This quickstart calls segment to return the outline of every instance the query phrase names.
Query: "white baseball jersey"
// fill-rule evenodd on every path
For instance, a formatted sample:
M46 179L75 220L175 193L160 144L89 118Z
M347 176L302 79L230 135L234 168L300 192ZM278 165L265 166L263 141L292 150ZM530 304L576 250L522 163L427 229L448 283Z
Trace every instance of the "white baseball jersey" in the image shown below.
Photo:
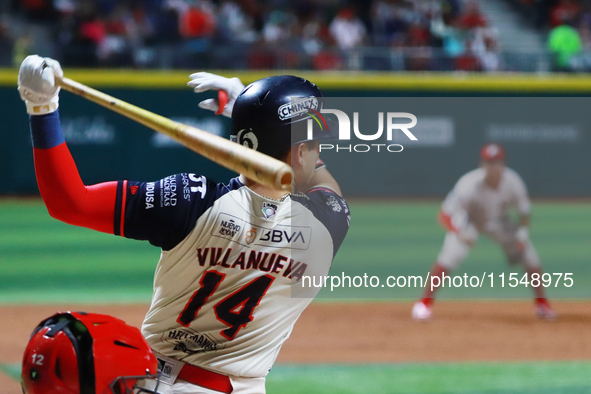
M193 174L177 174L158 181L145 183L121 181L117 197L115 228L121 231L120 235L136 239L145 239L163 249L155 274L152 303L143 323L142 332L153 349L163 355L224 374L242 377L263 378L272 366L283 343L289 336L296 320L312 299L292 296L292 286L300 285L302 276L327 274L332 260L347 232L350 218L346 201L331 191L320 187L302 195L278 201L259 196L235 178L228 185L218 184Z
M468 215L470 222L474 224L479 231L491 231L500 220L506 217L509 208L516 208L520 215L529 215L531 206L526 187L520 176L513 170L508 168L504 169L500 183L495 190L484 183L485 173L484 168L478 168L462 176L442 204L442 211L447 215L452 216L460 210L464 210Z

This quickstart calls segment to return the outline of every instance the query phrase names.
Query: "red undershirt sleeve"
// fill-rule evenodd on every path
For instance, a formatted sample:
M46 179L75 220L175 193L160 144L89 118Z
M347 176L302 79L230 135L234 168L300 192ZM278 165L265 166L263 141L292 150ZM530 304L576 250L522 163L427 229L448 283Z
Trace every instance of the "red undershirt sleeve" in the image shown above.
M103 232L113 234L114 230L115 203L117 195L117 185L116 181L87 186L83 183L71 154L64 140L59 123L59 117L56 112L47 115L31 116L31 131L34 149L34 162L38 186L42 197L50 215L55 218L70 224L89 228Z

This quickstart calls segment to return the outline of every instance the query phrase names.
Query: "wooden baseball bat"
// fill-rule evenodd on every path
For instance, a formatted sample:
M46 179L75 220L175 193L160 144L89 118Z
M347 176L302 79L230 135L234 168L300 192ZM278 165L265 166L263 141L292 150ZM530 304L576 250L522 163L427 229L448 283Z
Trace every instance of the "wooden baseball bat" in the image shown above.
M250 179L278 190L291 191L292 172L289 165L276 159L203 130L171 120L108 95L65 77L56 78L58 83L64 89L129 118L149 128L166 135L199 154L229 169L242 174Z

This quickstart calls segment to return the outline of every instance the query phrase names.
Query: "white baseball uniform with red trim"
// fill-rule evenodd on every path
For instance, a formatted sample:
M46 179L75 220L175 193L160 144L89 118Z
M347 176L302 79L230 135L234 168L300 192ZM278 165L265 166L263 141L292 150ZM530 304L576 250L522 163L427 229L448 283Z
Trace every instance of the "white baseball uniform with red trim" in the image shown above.
M517 224L509 218L509 211L514 208L519 215L529 215L531 206L526 187L520 176L513 170L509 168L504 169L498 188L493 189L484 182L485 172L484 168L478 168L462 176L443 202L441 208L443 220L448 228L443 247L437 259L441 266L452 269L457 267L467 256L471 248L471 242L465 242L469 239L474 242L478 239L479 232L485 234L503 247L509 261L513 263L520 262L532 267L537 267L540 263L533 245L528 241L523 253L518 253L518 242L515 236L517 228Z
M313 298L298 296L302 276L327 275L332 260L347 232L350 218L348 207L344 199L328 189L314 188L304 195L289 196L280 202L258 195L235 178L228 185L216 184L193 174L177 174L155 182L144 183L121 181L117 197L116 212L121 212L121 223L114 224L126 237L149 240L152 244L162 247L162 254L155 273L153 300L142 327L142 332L150 345L162 359L163 375L173 375L177 360L232 377L234 386L246 383L247 391L264 392L264 378L271 368L283 343L289 336L296 320Z

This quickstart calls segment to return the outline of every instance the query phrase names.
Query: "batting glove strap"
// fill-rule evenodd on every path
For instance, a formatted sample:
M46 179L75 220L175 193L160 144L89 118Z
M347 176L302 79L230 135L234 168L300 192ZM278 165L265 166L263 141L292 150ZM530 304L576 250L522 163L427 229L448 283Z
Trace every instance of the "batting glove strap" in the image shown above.
M224 108L219 109L219 103L217 99L208 99L200 102L198 106L203 109L209 110L218 114L231 118L232 111L234 103L238 96L244 88L244 86L238 77L228 78L218 75L205 72L199 72L190 75L191 80L187 85L193 88L195 93L199 93L211 90L219 91L221 90L227 93L228 100Z
M33 147L37 149L49 149L62 144L65 140L61 127L59 117L59 112L54 112L39 116L30 116L30 124L32 143Z
M38 102L34 102L27 100L25 100L26 109L28 114L33 115L43 115L55 112L59 106L59 97L55 96L49 101L40 103Z

